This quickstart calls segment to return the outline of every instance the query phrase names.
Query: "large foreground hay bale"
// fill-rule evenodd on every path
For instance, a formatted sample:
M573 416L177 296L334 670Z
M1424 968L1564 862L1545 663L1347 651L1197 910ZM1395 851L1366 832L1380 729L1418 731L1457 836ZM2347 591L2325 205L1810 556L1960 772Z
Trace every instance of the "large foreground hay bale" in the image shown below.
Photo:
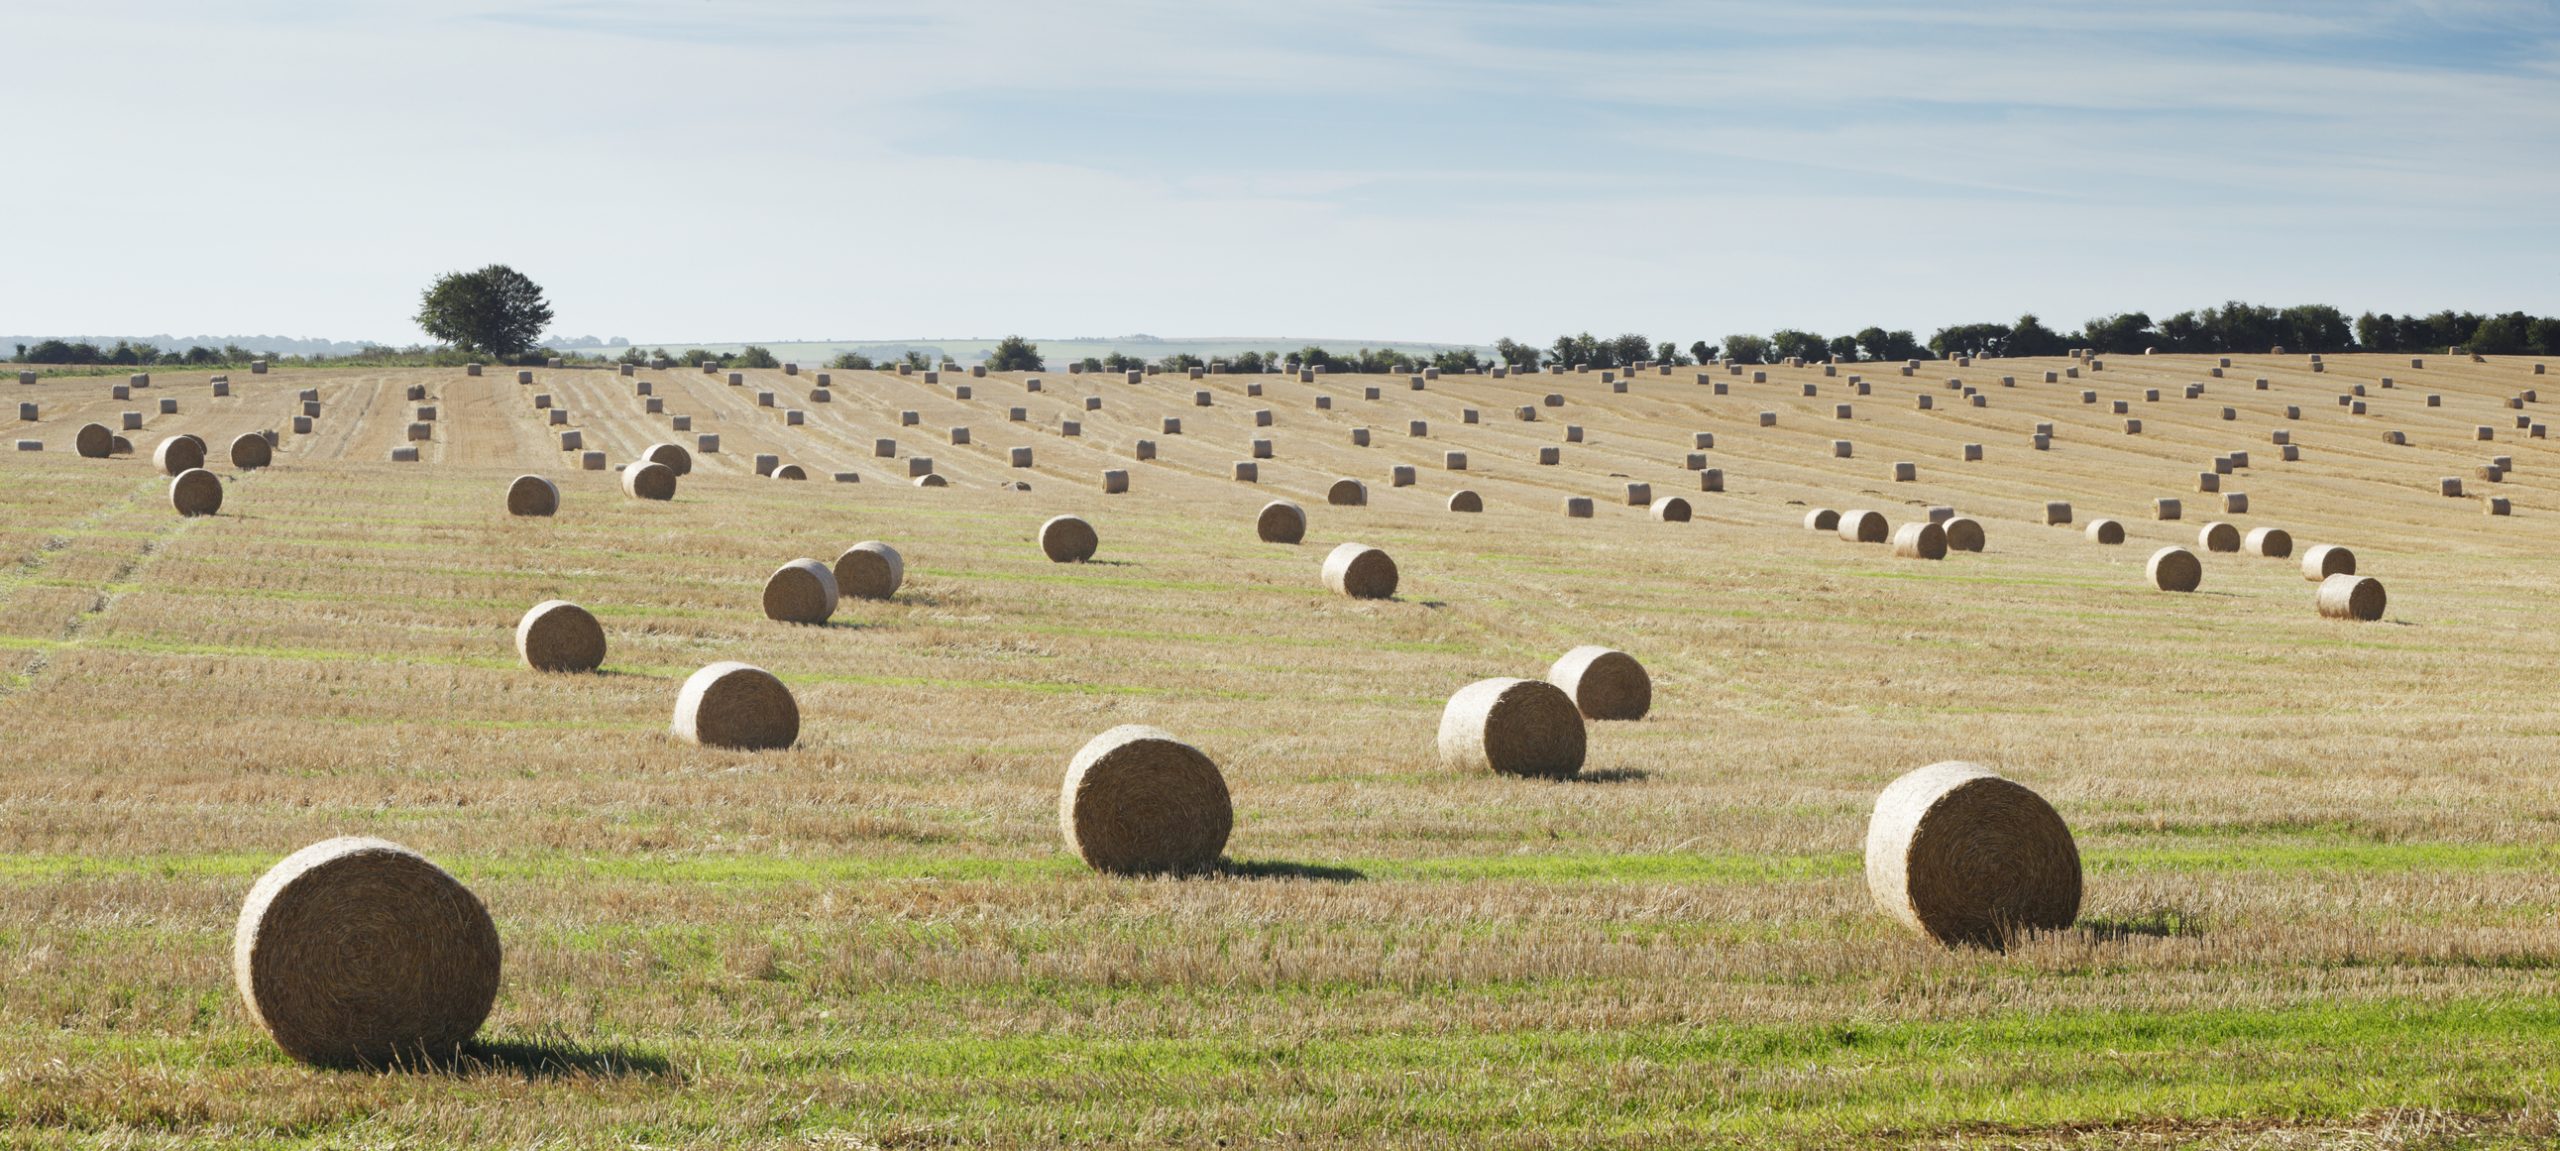
M1096 870L1127 874L1204 870L1217 865L1233 826L1231 796L1217 767L1204 753L1157 728L1133 724L1116 727L1092 739L1073 757L1062 784L1059 802L1060 829L1069 848Z
M1392 558L1382 550L1362 544L1347 542L1336 547L1328 556L1322 568L1322 579L1327 589L1353 598L1384 599L1394 596L1399 580L1399 572Z
M184 516L201 516L217 514L222 504L224 494L222 481L213 473L200 467L182 472L173 479L170 488L170 499L175 510Z
M339 837L313 844L286 857L260 877L245 900L234 934L234 980L252 1017L290 1057L318 1065L379 1067L449 1060L473 1037L493 1006L500 981L501 948L495 927L480 900L449 874L406 847L375 838Z
M534 475L522 475L512 481L506 493L506 505L509 515L550 517L558 510L560 496L556 484L545 477Z
M689 474L693 467L692 454L681 445L661 442L649 445L639 456L642 461L659 464L667 467L674 476L679 477Z
M826 623L838 605L840 594L832 569L817 560L803 557L786 562L771 573L763 590L762 605L767 618L781 622L816 625Z
M154 465L165 475L174 476L203 467L206 455L206 446L202 440L192 435L177 435L164 440L155 448Z
M560 672L589 672L601 666L607 651L606 635L593 615L578 605L564 600L548 600L534 606L520 619L515 642L521 659L532 670Z
M2356 570L2356 560L2350 549L2337 545L2317 545L2305 550L2302 560L2302 569L2305 579L2314 582L2321 582L2334 575L2353 574Z
M1841 540L1856 543L1887 543L1890 534L1887 522L1881 513L1869 510L1854 509L1842 513L1836 530Z
M273 445L264 434L253 432L236 437L229 449L229 457L235 468L242 470L254 470L270 466L273 460Z
M75 449L80 457L102 459L111 456L116 435L102 424L90 423L82 426L75 435Z
M1307 518L1303 508L1291 501L1277 500L1264 505L1257 516L1256 529L1258 539L1267 543L1296 544L1302 541L1306 531Z
M675 737L695 745L750 750L788 747L796 741L800 721L796 702L787 687L769 672L744 662L724 661L704 667L687 679L680 692L670 729Z
M1883 910L1909 927L1944 943L2000 947L2021 930L2063 930L2076 920L2082 892L2081 863L2070 830L2053 808L2033 791L1974 764L1950 761L1914 770L1891 783L1879 796L1868 829L1864 862L1870 892Z
M2249 554L2270 558L2287 558L2293 553L2293 542L2289 533L2282 529L2271 527L2262 527L2249 531L2243 543L2243 549Z
M2160 590L2176 592L2192 592L2200 585L2202 574L2201 561L2191 552L2176 546L2160 548L2149 559L2146 570L2150 582Z
M1980 553L1985 547L1985 534L1981 523L1969 517L1958 516L1950 518L1940 525L1944 533L1949 550Z
M1071 515L1061 515L1044 522L1039 534L1040 547L1050 560L1061 563L1087 561L1098 550L1098 533L1088 522Z
M1930 560L1942 560L1950 549L1945 529L1938 522L1916 521L1905 525L1896 531L1891 541L1895 555L1899 558Z
M1595 645L1582 645L1566 653L1549 670L1546 680L1564 691L1584 717L1593 720L1638 720L1648 713L1653 693L1648 673L1638 661L1624 652Z
M1585 759L1586 741L1583 718L1570 696L1561 688L1543 681L1499 677L1473 683L1454 694L1445 706L1437 742L1442 764L1461 771L1489 770L1505 774L1560 778L1578 775Z
M880 541L862 541L843 552L834 564L833 575L840 597L885 600L893 596L903 584L903 558L894 548Z
M2375 621L2381 618L2387 606L2387 595L2380 581L2372 577L2341 573L2323 579L2317 590L2316 603L2319 613L2325 618Z
M676 491L676 473L664 463L643 461L627 466L622 473L622 484L627 494L634 498L664 501L673 499Z

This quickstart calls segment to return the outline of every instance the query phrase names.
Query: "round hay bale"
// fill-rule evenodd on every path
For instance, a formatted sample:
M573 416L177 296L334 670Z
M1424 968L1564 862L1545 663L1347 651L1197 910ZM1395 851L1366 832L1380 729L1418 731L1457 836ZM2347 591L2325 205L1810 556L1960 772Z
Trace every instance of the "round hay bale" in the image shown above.
M2315 582L2325 581L2330 576L2342 574L2355 574L2357 561L2350 549L2337 545L2316 545L2304 551L2301 568L2306 579Z
M2085 529L2085 536L2093 542L2102 545L2121 545L2125 540L2125 532L2121 523L2112 519L2100 518L2090 522Z
M1887 543L1890 534L1887 522L1881 513L1868 510L1851 510L1841 514L1836 530L1841 540L1856 543Z
M1637 720L1649 713L1652 691L1648 673L1637 660L1623 652L1595 645L1583 645L1570 650L1550 668L1546 680L1564 691L1584 717L1593 720Z
M1916 521L1907 524L1896 531L1891 541L1895 555L1899 558L1930 560L1944 559L1949 549L1947 535L1940 523Z
M1481 496L1474 491L1463 489L1453 493L1448 499L1447 505L1448 510L1455 513L1481 513L1484 506Z
M1088 522L1071 515L1061 515L1044 522L1039 534L1040 547L1050 560L1061 563L1082 562L1090 559L1098 549L1098 534Z
M248 893L234 933L234 980L253 1019L293 1058L316 1065L382 1067L452 1059L485 1021L499 989L502 952L496 929L481 901L449 874L408 848L373 837L338 837L310 845L286 857L261 876Z
M548 600L534 606L521 619L515 635L518 654L528 668L539 671L590 672L601 666L607 651L606 635L593 615L578 605L564 600Z
M84 458L108 458L112 452L116 437L113 431L101 424L91 423L82 426L75 435L75 447L77 454Z
M798 558L783 564L770 575L763 591L763 610L768 618L781 622L816 625L826 623L838 605L840 594L832 569L815 559Z
M796 741L801 718L790 690L769 672L744 662L724 661L704 667L688 678L680 692L671 725L672 735L690 744L746 750L788 748Z
M622 471L622 484L627 494L634 498L663 501L672 500L675 494L677 473L666 464L652 461L640 461L628 466Z
M1365 506L1367 502L1367 492L1364 482L1346 478L1335 481L1328 489L1327 498L1328 504L1335 506Z
M1362 599L1384 599L1393 597L1399 582L1399 572L1392 558L1382 550L1357 543L1347 542L1337 546L1329 555L1322 568L1322 579L1326 587L1339 594Z
M1865 869L1870 892L1882 909L1910 928L1946 944L1970 944L1999 948L2020 931L2067 929L2076 919L2082 892L2081 862L2068 826L2045 800L2029 789L1972 763L1948 761L1917 769L1892 782L1878 797L1865 842Z
M895 549L881 541L862 541L843 552L833 566L833 575L840 597L885 600L893 596L903 584L903 558Z
M1278 500L1265 505L1257 515L1256 530L1258 539L1266 543L1296 544L1302 541L1306 531L1307 519L1303 508L1290 501Z
M224 495L222 482L218 476L202 468L194 468L181 473L172 480L170 488L170 500L176 511L183 516L201 516L217 514L222 504Z
M1817 531L1836 531L1840 522L1840 514L1832 509L1817 508L1808 511L1804 519L1804 524L1807 529Z
M2149 559L2146 570L2150 582L2159 590L2175 592L2192 592L2200 586L2203 571L2200 559L2184 548L2170 546L2159 549Z
M937 473L927 473L913 477L912 483L919 488L935 488L946 487L948 482L945 477Z
M2239 529L2233 525L2223 522L2211 522L2204 525L2199 531L2199 544L2209 552L2236 552L2240 550L2242 539Z
M552 516L558 509L560 497L556 484L544 477L536 475L522 475L511 482L506 494L506 506L509 514L515 516Z
M203 441L191 435L177 435L164 440L155 448L154 465L166 475L175 476L191 470L201 469L205 463L206 447Z
M1944 533L1949 550L1979 553L1985 548L1985 531L1978 521L1968 517L1959 516L1950 518L1940 525Z
M771 474L771 478L776 480L793 481L806 481L807 473L801 465L793 464L784 464L777 467Z
M271 466L273 459L273 446L263 434L252 432L236 437L229 448L229 456L234 467L243 470L254 470Z
M2387 595L2380 581L2372 577L2342 573L2326 577L2318 587L2316 597L2317 610L2325 618L2375 621L2381 618L2387 606Z
M1444 766L1461 771L1489 770L1504 774L1568 779L1580 773L1587 749L1583 717L1566 690L1544 681L1498 678L1474 682L1453 695L1445 707L1436 744Z
M1653 500L1650 506L1650 515L1656 522L1689 522L1692 518L1692 508L1687 500L1674 496L1667 496Z
M661 442L649 445L640 455L640 460L666 466L674 476L679 477L689 474L693 467L692 453L678 444Z
M2249 531L2243 545L2244 550L2251 554L2269 558L2288 558L2293 552L2293 540L2283 528L2263 527Z
M1231 797L1219 769L1204 753L1157 728L1135 724L1118 726L1090 740L1071 760L1058 797L1060 827L1067 846L1095 870L1133 874L1205 870L1218 864L1234 823Z

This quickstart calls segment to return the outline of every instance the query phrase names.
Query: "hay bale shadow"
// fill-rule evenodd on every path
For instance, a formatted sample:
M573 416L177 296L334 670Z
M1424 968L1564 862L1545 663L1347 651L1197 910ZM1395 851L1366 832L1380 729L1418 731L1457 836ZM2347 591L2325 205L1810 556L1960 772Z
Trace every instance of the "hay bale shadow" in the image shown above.
M1586 771L1567 778L1561 782L1600 784L1633 783L1649 781L1652 776L1649 771L1633 768L1613 768L1594 771Z
M671 1063L662 1055L616 1046L591 1046L565 1040L503 1041L474 1040L453 1059L437 1064L431 1069L454 1075L507 1073L531 1080L586 1078L598 1079L661 1076L671 1073Z
M1271 860L1244 860L1224 859L1217 865L1216 874L1236 879L1290 879L1329 882L1352 882L1365 879L1365 874L1354 868Z
M2198 936L2205 932L2205 924L2200 916L2174 908L2158 908L2122 915L2084 917L2073 928L2090 942L2110 943L2139 938L2165 938Z

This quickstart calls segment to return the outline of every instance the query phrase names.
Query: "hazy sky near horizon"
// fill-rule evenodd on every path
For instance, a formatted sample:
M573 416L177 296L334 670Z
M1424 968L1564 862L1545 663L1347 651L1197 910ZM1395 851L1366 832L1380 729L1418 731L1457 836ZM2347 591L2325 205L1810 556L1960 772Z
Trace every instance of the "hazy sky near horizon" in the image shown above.
M417 293L439 272L505 261L550 289L558 331L656 342L982 336L1297 335L1482 342L1587 329L1688 340L1775 328L1931 327L2035 312L2060 329L2114 310L2173 311L2234 298L2374 310L2560 308L2560 4L2486 1L1964 4L1730 2L832 3L819 0L206 0L16 0L0 131L19 160L0 187L11 250L0 283L0 331L53 334L250 333L413 342Z

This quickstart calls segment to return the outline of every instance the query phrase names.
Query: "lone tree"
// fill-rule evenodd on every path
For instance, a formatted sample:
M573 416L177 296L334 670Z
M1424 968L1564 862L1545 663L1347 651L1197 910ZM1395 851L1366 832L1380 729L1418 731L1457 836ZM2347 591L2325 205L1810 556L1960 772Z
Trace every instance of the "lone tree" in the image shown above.
M993 348L984 365L991 371L1008 372L1045 370L1036 344L1032 344L1018 334L1006 337Z
M428 334L463 351L504 357L531 352L554 315L539 285L506 265L493 264L476 271L450 273L441 277L422 294L422 307L414 321Z

